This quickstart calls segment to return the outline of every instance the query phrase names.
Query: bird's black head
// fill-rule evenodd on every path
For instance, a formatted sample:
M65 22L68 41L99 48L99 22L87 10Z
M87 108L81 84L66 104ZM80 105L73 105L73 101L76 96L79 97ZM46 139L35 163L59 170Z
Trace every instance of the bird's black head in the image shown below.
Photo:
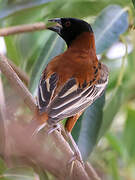
M55 22L58 24L55 26L47 28L58 33L66 42L69 48L70 44L71 46L72 41L76 39L77 36L84 32L93 32L91 26L86 22L82 20L73 18L57 18L49 20L51 22Z

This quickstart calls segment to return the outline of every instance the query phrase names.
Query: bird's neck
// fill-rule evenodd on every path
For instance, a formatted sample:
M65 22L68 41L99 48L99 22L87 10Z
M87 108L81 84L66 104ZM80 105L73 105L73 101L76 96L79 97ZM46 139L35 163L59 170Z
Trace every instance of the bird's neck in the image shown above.
M80 35L74 40L69 48L69 49L82 51L86 51L91 52L91 51L95 53L96 55L95 41L94 34L91 32L85 32Z

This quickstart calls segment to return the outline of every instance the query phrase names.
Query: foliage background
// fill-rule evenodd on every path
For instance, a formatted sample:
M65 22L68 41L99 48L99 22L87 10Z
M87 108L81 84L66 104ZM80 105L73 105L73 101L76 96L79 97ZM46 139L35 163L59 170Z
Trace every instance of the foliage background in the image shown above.
M82 18L91 24L95 34L97 55L98 54L101 61L108 65L110 73L109 84L107 88L106 94L96 101L80 118L73 131L73 135L82 153L84 159L92 162L97 171L103 179L112 180L110 179L120 180L135 179L135 143L134 139L135 123L135 78L134 74L135 64L135 50L134 46L135 42L134 18L135 14L133 4L131 0L112 0L99 0L101 1L93 0L37 0L39 1L33 0L0 0L0 28L16 25L33 23L41 21L47 23L48 19L56 17L71 17ZM58 37L55 33L46 30L40 32L28 33L20 35L10 36L4 38L7 50L6 55L19 67L28 74L30 81L29 88L35 97L37 84L44 66L48 63L51 58L64 51L66 47L62 39ZM28 169L8 169L2 160L0 162L0 171L1 175L6 174L5 177L11 179L16 179L11 175L15 173L21 174L20 178L24 179L23 174L27 175L27 179L34 179L35 175L33 171ZM114 55L118 51L119 56L115 57L109 56L110 50ZM6 80L2 76L6 90L9 86ZM114 48L117 44L122 45L123 49ZM50 179L52 178L49 173L46 178ZM7 89L7 97L9 92ZM22 111L25 112L24 108Z

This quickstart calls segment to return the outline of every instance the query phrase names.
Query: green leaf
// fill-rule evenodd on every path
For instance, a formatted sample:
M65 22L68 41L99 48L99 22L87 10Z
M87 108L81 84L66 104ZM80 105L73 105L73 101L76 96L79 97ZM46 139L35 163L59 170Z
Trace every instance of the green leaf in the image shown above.
M98 13L105 7L107 3L104 1L84 1L79 0L75 1L66 1L63 5L59 10L58 12L57 9L58 8L54 8L53 12L51 12L51 16L53 17L54 16L61 17L65 16L63 17L69 17L69 13L70 15L70 17L74 17L81 18L87 17L92 15L96 15ZM97 5L98 2L98 7Z
M38 167L36 167L36 172L38 174L39 178L38 180L51 180L52 179L51 177L53 177L53 175L51 176L51 174L48 172L45 171L45 169L43 169L38 166ZM51 177L50 176L51 176ZM36 179L35 179L36 180Z
M0 175L4 173L5 169L7 168L5 163L0 157Z
M86 17L91 18L90 16L97 16L97 12L98 13L104 8L108 5L112 3L111 0L106 1L104 0L99 0L101 1L96 0L92 1L86 0L74 0L65 1L67 0L60 1L58 0L48 6L49 10L49 17L69 17L70 14L70 17L82 18ZM129 3L128 2L126 2L130 0L120 1L122 0L114 0L114 3L122 5L126 6L125 5ZM98 7L97 5L98 3ZM58 10L59 8L59 12Z
M96 19L92 27L94 31L95 35L96 50L97 54L99 54L106 50L108 48L115 42L119 39L120 34L124 33L127 30L128 26L128 16L127 9L125 8L121 8L120 6L116 5L111 5L109 6L103 10L100 14Z
M113 179L118 180L122 179L120 177L118 165L116 156L113 154L110 155L109 165L111 169L111 172Z
M51 1L54 1L52 0L37 0L39 1L35 0L29 0L29 1L21 3L13 3L9 5L8 5L5 7L1 9L0 14L0 19L7 18L5 17L11 16L17 13L20 13L20 11L24 11L28 9L30 10L35 8L40 7Z
M109 98L109 102L106 105L104 109L103 120L100 130L99 137L100 138L104 135L110 126L115 116L119 110L123 102L123 88L124 87L120 86L118 87L114 90L113 91L110 100Z
M114 149L116 153L117 151L118 156L122 156L120 157L125 158L127 155L125 149L125 147L121 139L121 137L119 137L110 132L109 131L106 135L106 139L108 140L109 144L113 149L113 151Z
M16 64L19 65L21 61L20 56L18 49L17 45L16 47L15 44L15 37L9 36L8 36L4 38L7 50L7 54L10 59Z
M30 90L34 96L36 94L36 90L38 85L41 74L43 70L50 60L55 56L63 52L65 46L64 45L64 41L59 37L58 36L56 33L52 33L52 34L48 40L45 44L42 50L40 55L35 64L31 75L30 86Z
M134 139L135 129L135 109L128 108L127 116L126 121L124 126L123 137L123 142L128 153L131 161L135 161L135 143Z
M4 177L8 180L19 180L17 179L22 180L35 180L35 175L34 171L30 168L21 167L17 167L15 168L11 168L5 171L3 175L3 177Z
M76 125L73 130L72 134L76 141L78 145L82 155L83 159L85 160L87 159L89 155L92 151L97 141L97 139L99 131L102 121L103 107L104 107L105 99L105 94L103 94L100 98L95 101L91 106L89 106L82 116L79 119Z
M34 61L35 63L40 54L44 45L47 41L51 35L51 31L40 31L42 32L37 32L29 34L30 33L28 33L18 36L17 40L16 45L21 53L22 65L23 69L28 72L30 72L32 69L32 65L33 67Z
M135 0L132 0L132 2L135 8Z

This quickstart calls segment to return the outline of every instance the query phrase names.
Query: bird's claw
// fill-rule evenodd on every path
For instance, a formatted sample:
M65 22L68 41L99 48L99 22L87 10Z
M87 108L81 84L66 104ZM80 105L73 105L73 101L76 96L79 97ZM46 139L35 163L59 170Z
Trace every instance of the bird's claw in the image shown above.
M48 135L52 133L53 131L58 130L61 134L61 129L60 124L56 124L53 126L51 126L47 132Z
M69 161L68 164L70 164L74 163L75 160L78 160L82 165L84 168L84 163L82 159L82 157L79 151L75 151L73 156L72 157Z

